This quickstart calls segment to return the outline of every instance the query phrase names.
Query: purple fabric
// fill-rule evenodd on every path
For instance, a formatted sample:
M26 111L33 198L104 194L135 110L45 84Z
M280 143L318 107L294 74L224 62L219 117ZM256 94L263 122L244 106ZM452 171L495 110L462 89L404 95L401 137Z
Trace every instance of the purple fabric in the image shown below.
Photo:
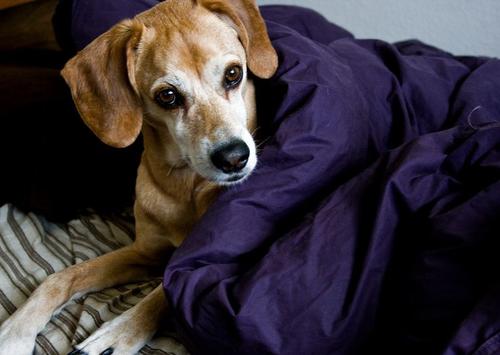
M72 21L69 30L72 36L73 42L73 47L77 50L81 50L95 38L106 31L118 22L123 19L132 17L141 12L147 10L158 3L160 1L154 0L72 0L71 16ZM71 0L59 0L65 2Z
M258 82L260 117L275 133L261 153L259 169L246 183L223 194L175 254L165 272L164 285L180 327L196 354L356 354L362 353L431 354L493 353L499 351L500 299L490 294L498 267L500 220L500 125L494 122L500 118L500 60L459 58L414 41L392 45L380 41L356 40L316 15L294 8L262 8L274 45L280 56L280 69L272 81Z
M246 183L224 191L172 258L164 274L164 286L181 333L193 353L206 354L494 354L500 352L500 281L498 277L500 244L500 61L486 58L456 57L413 40L393 45L375 40L358 40L312 11L294 7L262 7L272 41L281 58L278 73L269 81L257 81L260 126L272 137L261 150L259 167ZM86 33L85 27L95 23L79 16L73 19L73 34ZM122 6L110 19L132 16L136 7ZM83 45L90 38L83 36L74 40Z

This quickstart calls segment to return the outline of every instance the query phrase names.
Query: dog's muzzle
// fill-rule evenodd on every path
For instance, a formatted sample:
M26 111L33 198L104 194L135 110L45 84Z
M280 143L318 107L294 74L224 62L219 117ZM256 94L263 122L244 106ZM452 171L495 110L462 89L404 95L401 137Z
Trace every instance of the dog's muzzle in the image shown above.
M232 174L240 172L247 164L250 152L249 148L245 142L241 140L235 140L216 149L210 156L212 162L216 168L226 174Z

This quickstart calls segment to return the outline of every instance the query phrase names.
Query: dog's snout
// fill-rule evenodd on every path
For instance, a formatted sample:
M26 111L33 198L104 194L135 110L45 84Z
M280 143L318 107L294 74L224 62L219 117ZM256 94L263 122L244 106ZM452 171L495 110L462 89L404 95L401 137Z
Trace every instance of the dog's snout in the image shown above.
M244 141L240 140L236 140L232 142L221 147L217 149L211 154L211 158L212 162L217 168L225 173L235 173L240 171L246 166L249 157L250 151L247 145Z

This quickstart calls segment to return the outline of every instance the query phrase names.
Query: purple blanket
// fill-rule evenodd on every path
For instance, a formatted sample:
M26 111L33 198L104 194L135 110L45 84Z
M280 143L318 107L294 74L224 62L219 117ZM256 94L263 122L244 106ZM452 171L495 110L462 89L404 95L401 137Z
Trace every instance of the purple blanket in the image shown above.
M257 81L260 125L271 137L261 150L259 167L247 182L224 192L173 257L165 272L164 285L179 327L194 354L473 354L482 355L500 353L500 280L498 276L500 257L500 60L484 58L457 57L415 41L393 44L372 40L358 40L312 11L293 7L274 6L261 8L280 59L279 71L271 81ZM78 29L84 28L87 14L72 23L76 46L83 46L94 34L78 36ZM131 16L140 9L124 7L116 18ZM78 13L78 1L72 10Z

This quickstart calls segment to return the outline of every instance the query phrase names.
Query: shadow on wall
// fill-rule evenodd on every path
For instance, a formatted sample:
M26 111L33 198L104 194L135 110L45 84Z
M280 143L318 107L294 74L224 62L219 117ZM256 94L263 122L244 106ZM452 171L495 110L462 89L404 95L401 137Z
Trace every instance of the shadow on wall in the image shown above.
M62 220L71 218L79 211L88 207L101 211L119 210L132 204L137 167L142 149L140 141L125 149L113 149L100 142L84 124L76 111L68 88L60 74L60 70L68 59L58 46L52 30L51 19L57 0L40 0L0 11L0 150L2 158L1 166L0 203L10 202L25 210L41 213L52 219Z
M412 1L408 0L386 0L382 1L362 0L353 1L347 0L256 0L260 5L277 4L292 4L312 8L320 12L333 22L349 30L358 38L377 38L392 42L414 38L443 49L457 55L479 55L500 57L500 27L498 23L500 16L500 1L496 0L471 1L467 0L443 0L439 1L429 0Z

